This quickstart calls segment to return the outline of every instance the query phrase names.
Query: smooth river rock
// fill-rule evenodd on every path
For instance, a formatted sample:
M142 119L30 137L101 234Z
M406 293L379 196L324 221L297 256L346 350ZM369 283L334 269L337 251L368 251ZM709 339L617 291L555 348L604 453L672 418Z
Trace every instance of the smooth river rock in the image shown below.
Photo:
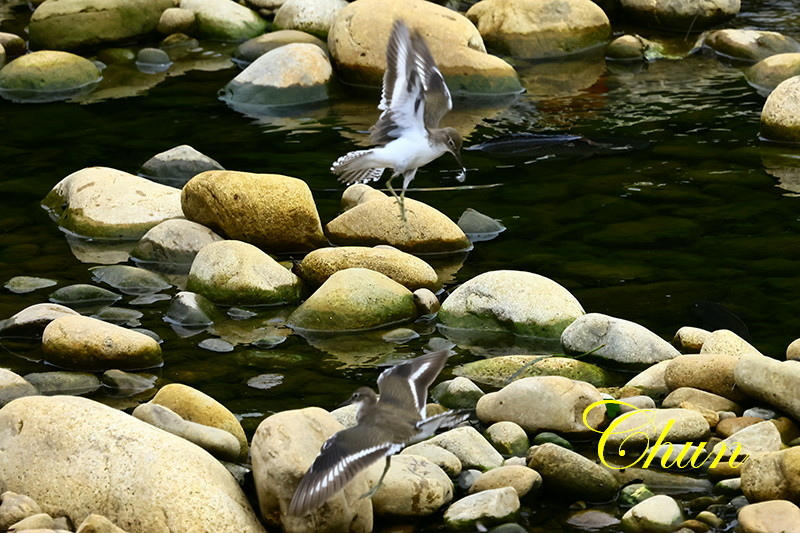
M131 533L182 531L264 532L242 491L230 473L207 452L183 439L157 429L122 412L84 398L56 396L20 398L0 410L0 446L4 451L0 456L0 482L6 489L32 497L46 513L67 517L75 524L79 524L91 513L102 514L118 526Z
M67 52L48 50L42 50L18 57L0 70L0 96L13 101L22 102L46 102L63 100L87 93L101 80L101 74L96 65L86 58Z
M795 446L781 451L751 455L741 466L741 487L745 497L751 502L783 499L793 501L800 501L800 447Z
M800 76L795 76L780 83L768 97L762 111L760 120L761 124L760 135L766 139L771 141L795 143L800 142L800 107Z
M700 354L720 354L738 357L744 354L753 354L762 355L756 348L732 331L722 329L711 332L705 340L700 350Z
M464 469L474 468L484 471L500 466L503 462L503 458L481 434L474 428L469 426L455 428L435 436L426 442L448 450L458 457Z
M617 481L608 469L577 453L552 443L548 443L531 447L527 455L527 463L529 467L537 471L543 479L543 485L548 491L552 491L565 495L572 501L579 499L584 499L593 502L601 503L609 502L615 495L619 487Z
M508 355L476 360L454 368L454 375L466 377L476 382L497 387L501 387L509 383L511 379L518 380L528 377L543 376L559 376L589 383L597 387L611 386L615 381L613 374L595 365L567 357L532 355Z
M792 38L776 32L745 29L723 29L709 32L705 35L704 44L713 49L718 53L728 57L756 62L777 54L800 52L800 43Z
M21 376L10 370L4 368L0 368L0 407L5 405L13 400L17 398L28 396L38 395L40 393L35 386Z
M42 338L42 349L46 361L53 365L64 368L96 371L116 368L126 370L148 368L163 365L161 349L158 343L147 335L96 319L83 316L64 316L53 321L45 328Z
M794 503L784 500L774 500L765 502L750 504L739 509L737 516L741 533L800 533L800 508Z
M715 445L712 452L716 458L717 453L726 456L731 456L734 452L740 456L753 454L779 451L782 446L781 436L776 426L770 421L762 421L739 430Z
M484 491L470 495L455 502L444 512L444 523L450 529L473 531L479 530L476 525L487 526L508 522L513 520L520 507L519 497L515 489L511 487L505 487Z
M165 220L184 217L181 207L181 191L122 171L104 167L88 167L71 174L63 179L48 193L42 204L65 230L88 237L112 239L139 239L150 229Z
M534 273L510 270L498 270L483 273L458 286L443 303L439 313L439 318L442 325L455 328L494 331L506 331L520 335L551 338L558 337L568 325L584 314L582 306L568 290L554 281Z
M251 243L269 252L287 252L308 251L327 245L313 198L307 184L300 179L276 174L259 174L230 171L208 171L195 176L182 190L181 203L187 218L204 225L229 238Z
M212 40L233 42L245 40L264 33L267 27L267 22L254 11L238 3L227 0L180 0L180 8L194 12L198 33L198 37Z
M0 337L35 337L40 336L47 325L54 320L63 316L76 316L80 314L69 307L54 303L42 303L29 306L15 314L10 318L0 321Z
M280 8L275 12L274 24L278 29L287 30L299 30L323 38L327 38L330 28L339 12L349 4L346 0L286 0Z
M745 73L749 84L758 90L760 94L766 95L770 93L781 83L786 80L795 76L800 75L800 53L785 53L770 56L760 61L748 69Z
M676 530L684 519L683 513L677 501L668 495L658 494L635 505L624 514L620 522L624 530L633 533L667 533Z
M649 455L634 459L635 463L629 462L630 450L642 449L654 445L663 434L665 443L679 444L690 441L695 443L707 440L710 435L710 426L701 413L687 409L675 408L673 409L658 409L634 410L617 417L607 430L608 436L603 452L608 455L621 455L621 451L627 452L623 460L625 464L641 466L638 461L649 462Z
M800 398L795 392L800 390L800 361L779 361L768 357L752 355L741 356L735 366L734 375L736 387L751 397L765 402L784 411L796 420L800 420Z
M130 254L133 261L138 265L162 272L187 274L198 252L207 244L223 240L219 235L203 225L184 219L171 219L163 222L148 230Z
M318 38L308 33L295 30L277 30L253 38L243 43L236 49L235 56L239 59L246 62L251 63L264 54L276 48L292 43L304 43L313 44L317 46L327 54L327 44Z
M740 11L740 0L705 0L701 2L694 0L620 0L621 11L625 16L634 22L659 29L684 33L688 31L698 32L726 21L732 18Z
M433 462L422 456L407 454L392 456L391 465L380 487L372 497L372 505L376 515L414 517L431 515L452 501L454 490L453 483L445 472Z
M530 491L542 485L542 478L540 474L527 466L517 465L499 466L480 475L470 487L469 494L505 487L512 487L517 493L520 498L524 497Z
M739 359L733 356L720 354L703 354L701 355L683 355L672 360L667 367L664 375L667 386L672 390L684 387L690 387L714 393L741 404L746 398L746 394L736 383L734 377L734 370Z
M139 170L139 174L164 184L181 187L193 177L202 172L212 170L225 170L218 162L186 144L175 147L155 155L146 161Z

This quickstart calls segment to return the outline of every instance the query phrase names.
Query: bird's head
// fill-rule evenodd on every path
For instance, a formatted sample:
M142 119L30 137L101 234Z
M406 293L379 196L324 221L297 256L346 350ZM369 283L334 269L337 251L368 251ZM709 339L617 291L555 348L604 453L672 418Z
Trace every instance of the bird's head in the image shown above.
M355 404L357 407L357 413L356 417L359 422L363 415L365 407L372 406L376 404L378 400L377 394L369 387L360 387L355 391L347 401L342 404L343 405Z
M462 172L466 172L460 154L463 142L461 136L457 130L450 127L441 129L441 140L449 152L453 154L462 170Z

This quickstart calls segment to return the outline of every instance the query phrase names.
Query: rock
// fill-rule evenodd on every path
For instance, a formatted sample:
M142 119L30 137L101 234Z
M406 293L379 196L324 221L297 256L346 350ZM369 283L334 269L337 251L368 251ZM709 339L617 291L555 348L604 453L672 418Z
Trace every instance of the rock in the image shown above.
M738 358L729 355L715 354L704 354L702 355L684 355L673 359L667 367L665 373L665 380L668 387L673 390L683 387L690 387L714 393L739 403L747 398L741 389L737 387L734 378L734 369L737 364Z
M193 12L195 16L199 38L228 42L241 41L254 37L263 33L267 27L267 22L251 9L230 0L181 0L180 7Z
M229 432L212 427L184 420L178 414L164 406L154 403L139 404L131 415L158 428L185 439L199 446L221 460L234 462L241 457L241 446L238 440Z
M39 513L27 517L9 527L9 533L20 533L25 531L29 532L36 531L51 531L54 529L55 525L53 518L48 514L44 513Z
M500 467L490 470L480 475L470 487L469 494L506 487L511 487L515 489L519 498L522 498L531 491L541 486L542 482L542 477L534 470L525 466L500 466Z
M415 28L421 31L452 94L516 94L522 89L517 75L509 64L497 57L487 54L480 34L467 18L445 7L419 0L397 0L388 5L381 0L368 0L352 3L340 11L328 35L328 44L338 74L343 81L350 84L380 86L386 65L385 54L389 34L394 20L402 18L410 28Z
M51 303L35 304L26 308L7 319L0 321L0 334L3 338L10 337L40 337L45 327L54 319L64 316L77 316L79 313L70 308L63 305Z
M384 246L374 247L344 246L321 248L313 251L306 255L297 267L297 274L312 286L322 285L334 272L349 268L367 268L381 273L413 291L419 288L438 290L440 286L435 270L427 263L419 258L391 247Z
M470 249L471 245L467 237L457 225L445 215L432 207L407 197L404 202L407 219L405 224L400 217L399 206L394 198L384 198L363 202L344 212L326 225L326 231L332 243L341 246L373 246L377 244L388 244L400 250L410 253L453 253Z
M248 242L270 252L287 252L308 251L327 245L311 192L305 182L299 179L275 174L258 174L229 171L208 171L196 176L183 187L181 202L186 217L230 238Z
M440 302L434 293L430 290L426 288L418 288L411 294L418 313L421 317L426 316L432 317L436 315L440 308Z
M25 294L43 288L45 288L57 285L57 281L50 279L27 276L15 276L7 281L3 287L16 294Z
M800 508L792 502L781 500L775 500L747 505L739 509L737 517L742 533L800 533Z
M800 477L797 473L800 468L800 447L792 447L781 451L751 455L741 466L742 491L749 502L783 499L797 502L800 497Z
M557 337L571 323L584 314L584 310L572 294L559 284L545 277L529 272L506 270L498 270L481 274L460 285L444 302L439 313L440 324L448 327L494 331L508 331L520 335L540 337Z
M425 442L412 444L404 448L399 455L409 455L422 456L439 467L451 478L458 477L462 470L461 462L455 454L441 447Z
M709 331L696 327L684 326L679 329L673 339L672 344L683 353L699 353L703 345L711 334Z
M146 265L147 268L167 273L174 273L187 274L198 252L207 244L223 240L220 236L208 228L198 223L183 219L171 219L160 223L149 230L144 234L130 254L133 261L138 265Z
M487 394L478 401L476 410L478 418L485 424L503 420L515 422L527 431L533 433L543 430L549 430L567 433L586 433L591 430L583 424L584 412L588 406L600 401L601 397L596 388L587 383L556 376L544 376L527 378L513 382L497 392ZM602 423L605 413L604 408L595 408L587 414L587 421L592 428L596 428ZM537 409L529 408L535 404Z
M88 312L93 312L112 304L121 299L120 295L112 291L92 285L84 284L77 284L63 287L51 293L49 297L50 301L58 305L68 306L73 309Z
M89 514L77 528L76 533L126 533L125 531L118 527L105 517L97 514Z
M403 454L391 457L391 465L380 487L372 497L372 503L375 514L383 516L428 516L453 500L453 484L447 474L434 463L422 456Z
M171 7L163 11L156 28L158 32L164 35L170 35L179 33L188 34L194 34L197 30L197 23L195 14L192 10L176 7Z
M721 438L726 438L750 426L763 422L761 418L740 416L736 417L727 418L721 421L716 429L716 435Z
M604 454L626 455L619 452L628 452L632 449L643 449L655 445L660 440L664 443L682 443L690 441L695 442L707 440L710 434L710 426L704 417L698 412L686 409L673 409L639 410L626 413L616 418L606 430L607 439L603 450ZM640 456L627 466L631 467L643 460L642 468L647 468L653 459L649 454Z
M285 411L267 417L258 427L253 437L251 454L254 478L261 514L267 524L291 532L310 531L329 532L346 530L354 533L371 531L373 523L371 499L359 499L368 489L368 472L363 472L358 475L338 493L316 510L302 517L287 516L286 512L296 487L318 454L321 446L332 435L343 428L331 415L319 408L308 408L300 410Z
M92 373L72 372L52 371L50 372L33 373L25 375L25 380L36 388L41 394L48 395L64 394L65 395L80 395L90 393L95 391L101 387L100 380Z
M470 426L465 426L452 429L433 437L426 442L443 448L455 454L461 462L463 468L474 468L484 471L500 466L503 462L503 458L486 440L477 430Z
M607 16L599 6L590 0L577 0L555 3L538 0L482 0L471 7L466 15L477 27L487 45L502 54L520 57L541 59L572 55L605 44L611 35L611 27Z
M623 365L640 364L651 364L677 357L680 353L666 341L662 339L648 329L633 322L598 313L590 313L579 317L564 330L561 336L561 343L567 353L576 354L591 352L591 356Z
M147 47L139 50L136 57L136 66L143 72L150 73L161 72L167 70L171 66L172 62L168 54L164 51L157 48Z
M96 371L116 368L128 370L154 367L163 364L161 349L158 343L149 336L92 318L81 316L64 316L53 321L45 328L42 338L42 350L47 362L58 367Z
M220 463L198 447L184 440L154 428L124 413L83 397L23 397L0 410L0 446L5 451L0 457L0 479L8 490L27 494L37 502L44 511L66 516L74 523L80 523L91 510L106 517L121 528L132 531L161 531L167 528L163 517L169 516L169 527L182 531L201 529L218 532L264 531L235 480Z
M467 236L472 243L477 242L491 240L507 229L500 220L494 219L471 208L467 208L458 219L457 224Z
M294 274L258 248L245 242L231 240L210 243L198 252L190 270L187 285L187 290L201 294L215 303L226 305L271 305L298 301L303 293L302 283Z
M784 411L796 420L800 419L800 397L787 391L796 391L800 385L800 361L785 361L781 362L768 357L751 355L745 355L740 358L735 366L735 386L751 397L766 402L775 407Z
M651 397L644 395L637 396L624 396L619 400L625 403L620 405L620 413L624 413L639 409L639 410L648 409L655 409L655 402Z
M347 187L342 194L341 203L342 211L346 211L354 207L363 203L375 200L383 200L388 198L388 195L366 184L361 183L357 183Z
M612 515L602 511L594 510L582 510L570 515L565 522L569 526L576 528L582 531L593 531L602 530L608 528L615 528L619 526L620 521Z
M253 62L259 57L272 50L291 43L303 43L312 44L319 47L327 55L328 51L327 44L318 38L306 32L294 30L278 30L255 37L243 43L236 49L235 56L240 60L249 63Z
M778 142L800 142L800 123L796 120L800 113L800 76L795 76L780 83L768 97L761 112L761 126L760 135L765 139Z
M637 35L626 34L616 38L606 47L605 54L606 59L614 61L648 61L654 58L663 55L663 48L657 43L649 40Z
M350 268L335 273L288 317L287 324L294 329L314 331L341 331L364 330L412 320L417 316L412 294L409 290L387 277L375 271L361 268Z
M224 319L222 312L209 300L203 296L198 294L186 291L180 291L172 300L164 318L166 322L182 327L192 329L203 329L211 325L215 322Z
M676 530L678 525L682 523L684 519L680 506L672 497L661 494L647 499L635 505L624 514L621 520L621 524L626 531L634 532L651 533L661 532L668 533Z
M0 368L0 407L18 398L27 396L38 395L39 391L36 387L21 376L5 368Z
M623 14L634 22L647 26L670 31L683 32L691 31L698 32L722 23L732 18L740 11L740 0L713 0L701 2L674 0L621 0L620 5Z
M163 11L174 5L172 0L59 0L43 3L36 8L31 18L28 30L32 47L41 49L64 50L73 50L117 41L132 40L145 35L155 30Z
M614 477L607 469L591 460L555 444L549 443L531 447L527 454L528 466L540 474L548 491L553 491L566 495L572 500L583 499L591 502L604 503L610 501L616 493L619 487Z
M46 102L69 99L89 92L102 78L97 66L89 60L71 53L51 50L43 50L20 56L13 60L0 70L0 96L15 102Z
M461 377L456 378L439 383L431 391L431 397L437 402L450 409L474 409L478 401L484 394L480 388L467 378Z
M22 55L28 52L25 39L13 33L4 32L0 32L0 46L2 46L5 51L7 57L13 57Z
M225 170L219 163L188 145L180 145L161 153L157 154L145 162L139 170L140 174L161 183L177 187L181 187L193 177L205 171L218 170Z
M762 355L756 348L734 333L728 330L716 330L710 334L704 343L700 351L701 354L722 354L737 357L743 354L753 354Z
M102 378L103 384L111 389L113 395L123 397L129 397L153 389L158 378L153 375L144 375L129 373L116 369L112 369L103 373Z
M712 454L716 457L721 454L724 457L730 456L735 453L740 459L745 455L759 453L779 451L782 445L780 433L774 424L769 421L762 421L736 432L729 437L716 444L712 450Z
M580 381L584 381L598 387L610 386L615 382L612 374L597 366L573 358L550 356L520 355L511 355L482 359L461 365L454 369L454 374L466 377L474 381L496 387L501 387L514 380L538 376L559 376Z
M187 421L222 430L234 436L239 443L240 459L246 458L248 449L247 440L244 430L235 415L220 403L204 393L186 385L174 383L162 387L154 397L151 402L167 408L174 412Z
M142 268L133 267L128 265L105 265L90 268L93 277L93 281L105 283L125 294L136 295L152 294L172 287L173 286L158 274Z
M743 410L739 404L717 394L690 387L681 387L672 391L662 402L662 407L667 408L679 407L681 403L688 402L715 411L731 411L740 415Z
M64 178L48 193L42 204L65 230L87 237L114 239L140 239L150 228L168 219L184 217L180 202L180 190L155 183L149 180L114 169L102 167L90 167L77 171Z
M745 74L749 84L754 87L761 93L766 95L772 91L782 82L792 77L800 75L800 53L784 53L770 56L760 61L745 71Z
M513 520L520 507L519 498L515 489L511 487L503 487L470 495L455 502L444 512L444 522L449 529L477 531L477 525L488 526L499 524Z
M278 9L275 14L274 23L277 28L287 30L297 30L309 33L325 39L337 15L349 3L345 0L286 0Z
M624 387L634 387L641 391L653 396L662 396L666 395L670 392L670 388L666 385L665 376L666 370L672 360L666 360L652 365L627 382Z
M303 105L328 99L328 85L333 75L333 70L326 53L314 44L304 43L290 43L265 53L256 59L223 88L221 98L234 109L245 112L253 108Z
M724 29L709 32L704 39L704 44L719 54L727 57L755 62L777 54L800 52L800 44L795 39L776 32L741 29Z
M486 430L484 434L486 438L495 449L505 456L511 456L524 457L530 446L529 440L525 431L521 426L514 422L508 421L499 421L489 426Z
M23 494L18 494L7 490L0 495L2 502L0 505L0 530L5 531L14 524L28 517L41 513L41 508L33 499Z

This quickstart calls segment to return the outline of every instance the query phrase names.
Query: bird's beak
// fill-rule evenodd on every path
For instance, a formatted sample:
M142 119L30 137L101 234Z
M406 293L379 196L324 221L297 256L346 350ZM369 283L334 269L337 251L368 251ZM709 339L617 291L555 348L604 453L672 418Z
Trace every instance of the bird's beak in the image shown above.
M341 408L351 404L353 403L352 396L345 401L339 405L338 406L337 408Z
M466 175L466 169L463 163L461 156L459 152L454 151L450 153L452 153L461 168L461 172L456 176L456 180L460 183L465 181Z

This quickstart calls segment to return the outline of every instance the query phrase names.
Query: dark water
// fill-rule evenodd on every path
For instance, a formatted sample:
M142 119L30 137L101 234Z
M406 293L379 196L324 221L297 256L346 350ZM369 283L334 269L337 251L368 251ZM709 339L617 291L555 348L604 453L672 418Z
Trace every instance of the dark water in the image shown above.
M800 152L759 142L759 114L765 100L747 85L740 68L703 53L678 61L661 60L646 66L609 65L602 62L516 64L529 92L506 102L456 101L456 110L444 120L468 133L466 144L477 144L499 135L522 132L579 134L589 138L630 140L647 147L615 155L537 160L497 159L475 152L463 153L468 170L465 186L457 184L455 163L445 156L418 173L409 196L430 204L456 219L468 206L502 221L509 229L494 241L477 243L448 288L492 269L520 269L547 276L566 286L589 312L600 312L638 322L669 339L682 325L705 325L691 307L696 301L717 302L740 318L749 330L754 345L769 355L782 358L787 344L799 336L797 314L800 303L800 199L766 169L786 164L800 166ZM25 105L0 102L0 282L21 274L57 279L59 286L90 282L89 266L75 259L65 239L38 204L53 185L72 172L88 166L108 166L133 173L153 154L187 143L233 170L279 173L302 178L311 186L324 224L336 215L341 188L329 171L330 162L366 139L362 132L377 118L377 93L339 87L331 102L298 115L255 119L234 112L217 98L217 91L239 71L234 66L213 72L193 71L166 79L141 95L80 105L72 103ZM357 354L349 355L345 340L324 351L295 336L270 351L240 346L231 353L213 353L196 347L208 334L182 339L161 320L167 302L143 306L142 325L162 335L165 365L158 372L164 383L175 381L195 386L218 399L241 417L248 433L271 412L313 405L334 408L358 385L373 384L379 371ZM735 26L798 33L795 1L745 2ZM0 319L47 298L50 288L23 295L0 291ZM382 348L388 359L417 354L436 333L421 325L422 337L403 345ZM48 369L6 350L0 352L0 364L21 374ZM25 23L24 5L0 1L0 12L14 15L0 24L0 30L18 31ZM264 373L283 375L282 383L265 391L246 386L247 379ZM453 363L472 361L476 356L458 348Z

